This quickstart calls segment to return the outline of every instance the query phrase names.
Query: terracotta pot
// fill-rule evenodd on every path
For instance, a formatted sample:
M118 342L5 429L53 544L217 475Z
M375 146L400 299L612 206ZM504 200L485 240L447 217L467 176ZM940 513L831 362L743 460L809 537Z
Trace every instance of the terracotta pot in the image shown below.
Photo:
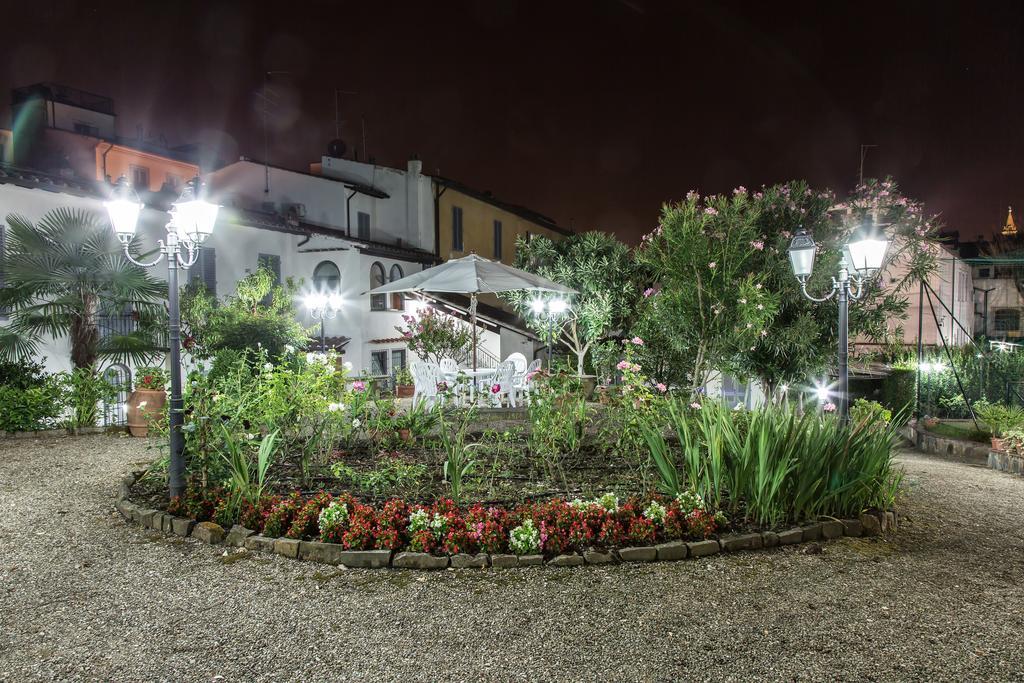
M406 428L398 429L399 438L404 442L408 442L412 441L412 437L411 430Z
M1004 439L996 437L991 437L991 446L993 450L1001 451L1005 450Z
M137 389L129 395L127 405L127 425L132 436L139 437L147 437L149 428L147 416L154 416L162 414L164 406L167 400L167 393L163 390L153 390Z
M395 386L395 394L396 398L409 398L413 397L415 390L415 385L404 385L400 384Z

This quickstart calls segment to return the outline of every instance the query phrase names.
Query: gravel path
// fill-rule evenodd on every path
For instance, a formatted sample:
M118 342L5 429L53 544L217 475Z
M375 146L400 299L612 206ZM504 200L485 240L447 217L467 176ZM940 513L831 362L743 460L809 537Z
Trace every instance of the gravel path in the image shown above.
M228 557L195 541L169 538L123 523L112 509L118 477L148 456L137 440L95 437L0 441L0 680L208 681L477 680L1024 680L1024 478L906 453L906 521L898 536L888 539L845 539L827 544L819 555L792 548L668 564L575 569L528 569L426 573L345 570L247 554Z

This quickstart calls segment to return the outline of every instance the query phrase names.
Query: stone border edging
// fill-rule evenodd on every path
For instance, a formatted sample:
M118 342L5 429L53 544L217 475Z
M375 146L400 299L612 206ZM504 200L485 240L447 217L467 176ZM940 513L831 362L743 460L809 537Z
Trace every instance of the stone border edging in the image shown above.
M968 459L980 463L988 462L988 456L991 446L987 444L942 436L931 432L914 424L908 423L905 427L904 436L908 436L917 449L930 454L940 456L950 456Z
M862 513L857 519L830 519L784 530L727 535L721 538L696 541L671 541L651 546L627 547L616 549L590 549L581 554L575 552L556 556L546 561L542 555L488 554L441 556L418 552L382 550L349 551L339 544L262 536L238 524L227 530L213 522L198 522L189 518L174 516L156 509L142 508L130 501L131 489L137 481L137 475L126 475L121 482L115 507L125 520L137 522L146 528L181 537L191 537L210 545L220 545L276 554L294 559L350 568L378 569L383 568L434 570L450 568L510 568L532 566L564 567L693 559L725 552L735 552L834 539L844 536L875 536L898 529L898 516L894 510Z
M990 450L988 454L988 466L992 469L1013 474L1024 475L1024 456L1004 450L1002 451Z
M109 433L113 434L126 432L127 428L119 425L97 427L60 428L32 431L10 432L0 431L0 438L7 439L21 439L51 437L66 437L90 435L105 434Z

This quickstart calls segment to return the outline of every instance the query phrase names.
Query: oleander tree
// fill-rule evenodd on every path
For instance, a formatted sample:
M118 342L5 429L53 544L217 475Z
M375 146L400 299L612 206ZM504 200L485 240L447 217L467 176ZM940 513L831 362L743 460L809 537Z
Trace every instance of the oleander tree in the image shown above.
M780 385L799 382L826 371L835 362L837 338L837 301L815 303L804 297L791 269L787 252L793 233L802 228L820 245L813 273L806 287L817 297L831 290L831 278L837 274L842 246L858 226L875 210L891 241L885 268L879 276L867 282L862 300L851 302L849 310L849 339L861 337L881 342L893 334L903 335L892 323L906 317L907 291L935 270L938 251L936 236L939 226L937 218L927 216L922 205L900 194L896 182L889 178L882 180L867 180L856 188L847 200L839 203L831 190L815 190L802 180L764 188L751 196L759 206L754 224L760 249L755 250L748 264L763 277L762 282L777 298L778 311L765 325L766 334L738 356L734 365L737 375L758 378L770 396Z
M766 286L767 276L757 268L758 254L766 248L757 226L761 207L744 188L738 188L730 196L714 195L703 197L692 191L681 201L663 206L658 228L644 236L636 253L639 263L649 270L657 287L642 292L642 319L636 328L645 341L644 356L655 363L659 358L675 360L674 369L647 367L662 378L675 380L696 394L716 371L734 371L741 354L754 348L768 333L767 329L777 310L777 295Z
M539 295L525 291L513 291L502 295L533 330L546 339L550 337L567 348L576 358L577 375L584 376L588 367L588 360L596 346L614 336L620 336L630 329L641 297L644 269L632 256L629 247L608 233L588 230L557 241L543 236L517 239L515 266L576 290L576 294L566 297L569 306L556 316L535 314L533 304Z

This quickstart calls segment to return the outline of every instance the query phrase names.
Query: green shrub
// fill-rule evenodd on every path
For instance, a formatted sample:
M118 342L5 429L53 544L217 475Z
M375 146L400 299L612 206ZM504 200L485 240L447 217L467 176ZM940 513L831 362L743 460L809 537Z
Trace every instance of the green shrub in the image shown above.
M749 412L732 410L714 401L688 405L680 400L670 403L669 421L679 440L680 457L675 457L665 444L647 433L664 491L691 489L716 509L724 509L733 517L757 524L776 525L786 521L797 522L822 515L851 516L871 507L885 508L891 505L902 476L893 469L892 455L898 422L891 422L883 427L861 423L848 427L833 417L808 413L801 417L789 409L770 406ZM675 474L667 469L674 461L682 464Z
M895 414L901 413L909 406L913 406L916 402L916 370L902 367L894 367L888 376L883 379L879 398L879 402Z
M1024 429L1024 409L1016 406L1008 406L997 403L990 403L978 401L974 406L976 414L990 429L995 436L1002 436L1011 431Z
M56 379L52 378L44 381L42 385L24 388L14 385L0 385L0 431L10 432L29 431L59 427L61 415L64 409L63 390Z
M893 413L879 402L862 399L857 399L850 408L850 417L854 424L864 424L869 427L875 427L884 428L892 421Z

